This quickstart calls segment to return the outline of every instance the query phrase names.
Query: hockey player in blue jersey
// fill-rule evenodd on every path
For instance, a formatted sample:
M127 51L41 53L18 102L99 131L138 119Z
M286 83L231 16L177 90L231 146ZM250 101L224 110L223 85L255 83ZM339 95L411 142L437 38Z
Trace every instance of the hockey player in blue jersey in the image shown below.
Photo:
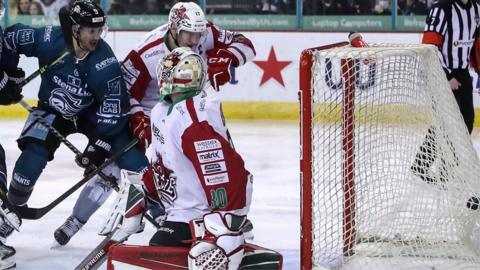
M6 68L5 63L10 59L3 57L0 62L0 105L9 105L17 103L23 98L19 84L26 76L22 70L15 67ZM2 214L0 218L0 231L6 230L10 231L12 227L9 222L15 223L11 225L19 228L21 220L8 202L7 197L7 173L5 151L0 143L0 205ZM15 263L14 259L15 249L5 244L6 240L5 238L0 237L0 269L10 269L15 268ZM5 10L4 1L0 1L0 21L2 21ZM3 30L0 26L0 41L3 40ZM2 42L0 42L0 53L2 50Z
M83 133L89 138L88 144L82 155L76 158L78 164L86 168L100 165L110 153L115 153L131 141L127 125L129 106L128 97L122 77L120 66L110 47L102 38L105 33L105 25L106 19L104 13L98 5L89 0L75 0L70 8L69 15L71 33L64 33L61 28L51 26L36 28L21 24L16 24L6 29L2 56L14 57L17 61L9 61L9 66L16 67L19 54L38 58L39 65L51 63L60 56L69 44L74 50L55 65L47 69L43 74L38 96L38 105L30 115L18 140L18 145L22 152L15 165L8 193L8 201L12 204L18 206L26 205L36 182L48 161L52 160L61 141L35 119L33 113L41 116L64 136L74 133ZM118 167L139 172L148 165L148 161L140 149L132 149L117 160ZM10 230L0 231L0 236L7 237L13 230L10 226Z

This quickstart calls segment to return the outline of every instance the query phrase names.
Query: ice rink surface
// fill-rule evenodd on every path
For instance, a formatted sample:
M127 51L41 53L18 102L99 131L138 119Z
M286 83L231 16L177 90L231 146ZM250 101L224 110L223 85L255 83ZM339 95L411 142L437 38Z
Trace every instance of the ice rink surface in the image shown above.
M254 175L254 190L250 216L254 226L255 243L281 252L284 257L284 270L299 269L299 220L300 216L299 203L300 196L299 185L299 131L297 122L235 121L229 121L228 125L237 151L243 156L248 170ZM79 192L76 192L42 218L38 220L24 220L20 232L15 232L8 240L8 244L16 248L17 270L73 269L103 238L96 234L103 223L115 196L114 193L102 208L96 212L85 226L69 243L66 247L51 249L54 231L70 214ZM54 160L48 164L37 183L28 204L32 207L42 207L49 203L82 178L82 170L75 165L73 152L62 145L56 152ZM16 160L20 153L15 140L19 136L25 120L10 120L0 119L0 142L6 151L9 180ZM155 229L148 223L144 232L130 237L128 243L133 244L147 245ZM67 138L82 151L86 143L86 138L78 134ZM475 146L478 150L480 145L478 141ZM101 269L107 269L104 265Z

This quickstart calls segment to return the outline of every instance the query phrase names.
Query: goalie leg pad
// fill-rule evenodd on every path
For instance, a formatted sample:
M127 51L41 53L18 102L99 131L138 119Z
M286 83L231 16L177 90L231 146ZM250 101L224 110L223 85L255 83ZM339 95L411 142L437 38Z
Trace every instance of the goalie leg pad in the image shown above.
M245 246L245 251L240 267L243 270L258 270L262 269L275 270L281 270L283 265L283 258L281 254L275 251L255 245L248 243Z
M145 196L142 187L136 184L130 182L137 183L141 177L138 173L122 170L121 172L122 184L116 198L107 220L99 234L104 235L114 231L119 225L119 228L112 239L120 242L127 238L130 235L142 231L144 224L142 223L142 219L145 209Z
M183 247L136 246L119 244L121 245L115 245L110 248L108 254L108 261L107 268L108 270L121 269L164 269L175 270L173 269L183 270L188 269L188 264L187 260L189 248Z

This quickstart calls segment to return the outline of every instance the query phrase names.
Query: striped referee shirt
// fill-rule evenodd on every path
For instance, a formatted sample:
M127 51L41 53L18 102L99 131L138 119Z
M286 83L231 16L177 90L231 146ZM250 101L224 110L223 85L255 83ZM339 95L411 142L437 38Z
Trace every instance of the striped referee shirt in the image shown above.
M465 4L460 0L441 0L434 3L431 8L427 17L422 43L427 44L432 44L438 46L439 50L439 55L440 61L443 67L447 72L447 76L450 80L449 72L453 69L464 69L468 68L470 53L473 47L475 39L478 34L478 28L480 21L479 12L480 6L476 1L470 0Z

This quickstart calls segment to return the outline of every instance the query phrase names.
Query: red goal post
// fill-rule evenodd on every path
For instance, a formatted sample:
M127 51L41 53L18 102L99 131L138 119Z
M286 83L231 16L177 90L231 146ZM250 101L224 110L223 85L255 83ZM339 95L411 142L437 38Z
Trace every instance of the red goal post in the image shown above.
M311 104L312 82L313 52L342 46L348 46L350 42L340 42L334 44L307 49L302 52L300 59L300 120L300 145L301 143L300 154L301 186L302 190L301 203L301 225L300 229L301 241L301 260L302 270L312 269L312 225L312 198L311 194L306 195L304 192L312 192L312 173L311 168L312 158L310 150L312 146L311 136L312 130L312 121L311 117L312 113L311 106L303 104Z

